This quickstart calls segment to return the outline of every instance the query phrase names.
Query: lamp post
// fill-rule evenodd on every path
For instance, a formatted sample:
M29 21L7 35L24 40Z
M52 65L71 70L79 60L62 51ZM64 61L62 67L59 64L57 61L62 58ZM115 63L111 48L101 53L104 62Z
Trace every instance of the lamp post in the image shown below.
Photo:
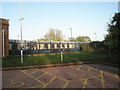
M22 34L22 20L25 18L18 19L20 20L20 27L21 39L21 63L23 63L23 50L22 43L23 45Z
M17 39L19 42L19 35L17 35Z
M4 50L5 50L4 47L5 49L4 44L5 44L4 41L4 30L5 32L4 28L2 31L3 33L3 59L5 55L5 51Z
M21 63L23 63L23 50L22 43L23 45L22 36L22 20L25 18L22 18L22 0L20 0L20 20L19 18L20 22L20 27L21 39Z
M71 30L71 42L72 40L72 28L68 28Z
M49 39L50 43L50 52L51 54L52 46L52 42L51 41L53 40Z
M94 32L95 36L95 41L97 41L97 34L95 33Z

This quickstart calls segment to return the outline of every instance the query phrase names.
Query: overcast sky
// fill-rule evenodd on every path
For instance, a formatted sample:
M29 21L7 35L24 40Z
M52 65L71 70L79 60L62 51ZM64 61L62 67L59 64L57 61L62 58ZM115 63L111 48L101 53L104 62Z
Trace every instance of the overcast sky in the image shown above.
M73 34L72 32L73 37L81 36L86 35L84 36L88 36L92 39L90 40L95 40L95 34L94 34L95 32L97 36L97 40L103 40L105 35L107 32L107 22L108 24L116 12L118 12L118 2L22 2L22 17L24 18L23 23L23 39L26 40L36 40L40 38L43 38L50 28L60 29L62 31L66 38L71 37L71 33L69 28L72 28L73 32ZM20 20L19 22L20 14L20 3L18 2L3 2L2 5L2 18L5 18L10 20L9 32L10 32L9 38L12 39L20 39Z

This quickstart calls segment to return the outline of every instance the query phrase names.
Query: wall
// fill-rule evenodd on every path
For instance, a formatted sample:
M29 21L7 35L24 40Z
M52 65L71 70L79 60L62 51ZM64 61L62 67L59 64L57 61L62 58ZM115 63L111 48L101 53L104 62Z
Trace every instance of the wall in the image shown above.
M4 52L5 56L8 56L9 54L9 20L7 19L1 19L0 17L0 44L1 42L0 47L0 56L3 56L3 35L2 30L4 29L5 30L4 35L4 50L5 54ZM2 52L1 53L1 51L2 51Z

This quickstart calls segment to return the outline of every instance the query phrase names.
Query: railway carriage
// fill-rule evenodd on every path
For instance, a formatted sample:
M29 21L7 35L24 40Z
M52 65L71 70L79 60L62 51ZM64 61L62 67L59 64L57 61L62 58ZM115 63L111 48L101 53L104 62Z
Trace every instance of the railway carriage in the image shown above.
M63 48L63 52L69 52L76 51L80 51L80 42L64 42L60 41L62 42L54 41L33 41L23 40L22 44L22 48L24 51L24 55L33 54L39 54L54 53L59 53L61 48L62 50ZM9 40L9 55L20 55L21 45L21 41L17 40Z

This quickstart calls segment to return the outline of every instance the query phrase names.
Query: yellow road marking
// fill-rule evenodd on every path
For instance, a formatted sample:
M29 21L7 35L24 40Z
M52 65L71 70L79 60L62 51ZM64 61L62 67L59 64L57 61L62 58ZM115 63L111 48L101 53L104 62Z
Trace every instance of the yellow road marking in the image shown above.
M79 76L81 74L76 74L69 72L66 73L76 76ZM97 74L94 76L92 76L87 79L94 77L101 77L101 75ZM83 79L85 79L84 77Z
M29 70L21 70L27 72Z
M120 77L117 75L115 75L119 82L120 82Z
M66 87L70 81L67 81L65 85L64 84L63 88L67 88Z
M39 85L38 86L30 87L27 88L41 88L39 87L43 85Z
M72 67L72 65L71 65L67 67Z
M46 84L36 78L23 71L21 69L20 71L26 74L27 75L40 83L42 83L43 85Z
M93 67L89 66L90 69L99 70Z
M47 73L42 74L42 75L37 77L37 79L38 79L45 75Z
M92 70L91 69L95 70L99 70L89 66L88 72ZM100 76L101 78L101 75L96 73L96 75ZM94 73L93 71L92 73ZM100 73L100 70L99 71ZM102 70L101 69L101 71L102 71Z
M81 71L87 72L89 71L85 71L81 69L77 69L79 68L75 69L71 68L71 69ZM97 70L99 69L94 68L90 66L87 66L91 69ZM82 67L82 65L78 66L81 67ZM99 71L100 71L101 70L99 70Z
M92 70L91 69L91 67L89 67L88 71Z
M101 75L101 76L102 88L105 88L104 82L103 71L100 71Z
M14 86L15 82L11 79L9 80L8 81L9 86L15 87Z
M89 72L81 69L80 69L76 71L78 71Z
M81 78L79 79L70 80L73 81L84 80L87 78ZM93 76L86 79L88 80L92 78L98 78L98 76ZM101 76L100 75L100 77L101 77Z
M39 71L35 71L28 74L33 74Z
M92 76L88 78L87 79L87 80L93 78L98 78L98 76Z
M87 80L87 78L85 78L85 80L83 84L83 88L86 88Z
M54 76L48 83L44 84L45 85L41 88L44 88L56 78L56 76Z
M40 71L48 74L52 76L56 77L65 81L69 81L65 79L58 76L56 76L45 71L39 70Z
M69 72L66 73L76 76L82 75L80 74L76 74Z
M78 74L74 74L70 72L66 72L69 74L76 76L78 76Z
M82 67L81 64L77 69L77 70L81 69L79 68Z
M39 71L37 70L35 71L34 71L28 74L33 74ZM27 73L28 73L30 69L26 70L21 70L23 71Z
M79 78L81 79L76 79L70 81L72 82L73 81L84 80L86 79L84 78Z
M19 87L25 85L24 82L17 82L11 79L9 81L10 84L9 85L13 87ZM20 85L17 85L18 84Z

